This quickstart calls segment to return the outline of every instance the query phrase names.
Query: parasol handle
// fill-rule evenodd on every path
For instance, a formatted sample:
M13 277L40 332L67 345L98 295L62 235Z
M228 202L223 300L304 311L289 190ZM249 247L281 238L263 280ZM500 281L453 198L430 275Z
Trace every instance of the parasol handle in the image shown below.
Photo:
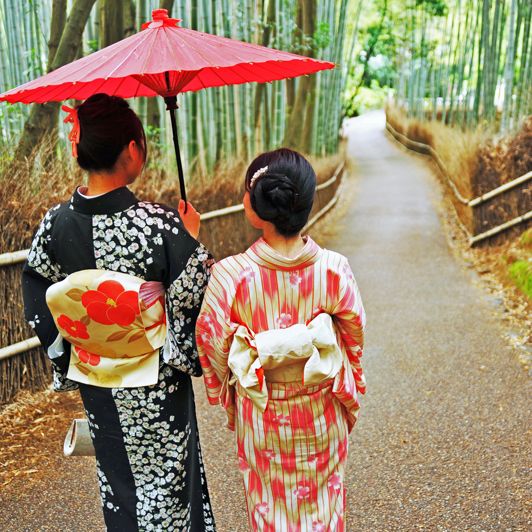
M182 165L179 146L175 110L178 108L177 103L177 96L169 96L164 98L166 104L166 108L170 113L171 123L172 125L173 139L176 157L178 169L178 175L179 179L181 196L185 203L185 208L184 213L187 213L187 203L185 185Z

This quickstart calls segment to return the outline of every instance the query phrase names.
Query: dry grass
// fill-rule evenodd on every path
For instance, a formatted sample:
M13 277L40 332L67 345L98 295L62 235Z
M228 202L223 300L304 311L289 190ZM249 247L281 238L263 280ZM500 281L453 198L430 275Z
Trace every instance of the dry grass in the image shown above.
M18 477L22 477L29 490L33 483L40 480L44 470L50 471L61 456L57 450L61 449L68 429L73 419L85 417L83 407L78 392L54 393L50 388L38 393L19 392L14 402L0 408L0 488L8 484Z
M525 174L532 171L532 117L527 117L519 129L507 136L496 137L487 141L478 151L479 162L474 180L477 196L485 193Z
M523 175L532 170L532 117L524 121L520 129L507 136L493 136L479 128L474 132L463 132L459 129L446 126L438 122L424 122L408 118L400 110L390 107L387 111L388 120L395 129L412 140L428 144L438 153L447 169L450 178L462 196L468 199L473 199ZM527 182L487 201L472 209L460 203L449 189L449 195L461 221L474 236L489 230L532 210L532 186ZM517 236L531 224L526 223L481 242L480 246L498 246Z

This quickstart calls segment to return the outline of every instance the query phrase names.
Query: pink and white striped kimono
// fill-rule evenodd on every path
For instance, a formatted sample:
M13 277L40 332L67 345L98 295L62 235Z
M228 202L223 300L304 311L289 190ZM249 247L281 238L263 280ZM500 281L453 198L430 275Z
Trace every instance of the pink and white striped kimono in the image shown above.
M344 531L344 476L349 434L355 423L359 407L357 392L365 393L365 382L360 363L362 353L365 315L357 285L346 258L337 253L321 249L310 237L306 237L306 245L297 257L289 259L280 255L261 238L243 254L226 258L214 266L196 328L197 342L210 404L221 404L227 411L229 429L236 431L238 459L244 482L250 523L253 531L278 532L315 532ZM323 333L331 340L325 347Z

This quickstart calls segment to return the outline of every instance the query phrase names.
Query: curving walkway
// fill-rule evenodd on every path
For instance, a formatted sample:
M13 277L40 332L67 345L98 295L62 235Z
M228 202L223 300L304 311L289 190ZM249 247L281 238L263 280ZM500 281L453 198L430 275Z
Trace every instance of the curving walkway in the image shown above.
M358 423L351 437L347 479L348 532L477 531L532 531L532 381L500 336L501 332L484 299L448 249L435 205L438 187L423 160L407 155L384 135L384 113L374 112L353 120L346 126L350 155L356 159L358 180L349 182L341 207L332 216L336 221L323 244L348 256L359 284L368 315L367 340L363 363L369 384ZM42 491L1 494L0 529L5 532L35 532L44 530L74 532L103 530L92 459L65 459L62 471L50 471L50 481ZM247 532L247 518L232 434L224 428L225 413L207 405L201 381L195 382L202 443L213 505L219 532Z
M328 243L331 248L341 250L350 258L368 314L367 346L364 365L368 382L368 390L358 424L351 438L348 484L349 531L495 531L532 530L532 381L500 336L501 332L484 299L448 249L434 204L436 187L424 161L407 154L384 136L384 113L374 112L350 122L345 131L349 138L349 152L358 162L359 187L340 233Z

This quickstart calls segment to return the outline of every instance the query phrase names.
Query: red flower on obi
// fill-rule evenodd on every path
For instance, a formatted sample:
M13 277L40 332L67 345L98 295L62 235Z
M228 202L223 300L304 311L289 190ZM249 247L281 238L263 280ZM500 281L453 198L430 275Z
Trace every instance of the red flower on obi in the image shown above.
M81 300L90 318L98 323L106 325L115 324L123 326L127 326L134 322L136 315L140 314L138 298L138 293L134 291L125 291L124 287L118 282L113 280L108 280L103 282L99 285L97 290L90 290L84 293Z
M68 335L75 338L86 339L90 338L88 333L85 325L79 321L75 321L71 319L65 315L61 315L57 320L57 324L66 331Z
M90 353L78 347L75 347L76 354L77 354L80 361L86 364L89 364L93 366L97 366L100 362L101 358L97 355L92 353Z

